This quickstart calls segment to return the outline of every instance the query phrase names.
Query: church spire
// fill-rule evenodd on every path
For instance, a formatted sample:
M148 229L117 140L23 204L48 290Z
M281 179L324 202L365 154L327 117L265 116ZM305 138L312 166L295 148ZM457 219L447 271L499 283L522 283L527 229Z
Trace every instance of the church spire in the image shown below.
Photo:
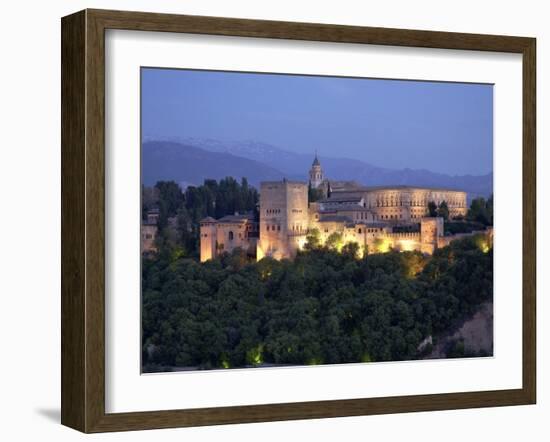
M309 178L310 186L315 189L319 187L322 183L324 179L322 168L317 155L317 151L315 151L315 157L311 168L309 172Z
M314 160L312 164L312 166L319 166L320 168L320 163L318 159L317 152L317 150L315 150L315 156Z

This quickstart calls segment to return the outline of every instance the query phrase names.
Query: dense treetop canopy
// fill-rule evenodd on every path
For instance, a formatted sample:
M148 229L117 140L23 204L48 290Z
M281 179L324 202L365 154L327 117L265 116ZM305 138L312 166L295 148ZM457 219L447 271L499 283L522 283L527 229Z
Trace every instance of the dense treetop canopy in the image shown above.
M480 243L483 237L474 237L457 241L428 257L416 252L374 254L358 260L355 248L343 248L340 252L326 248L316 248L300 253L294 261L275 261L267 257L256 263L250 263L243 252L239 250L203 264L165 252L155 260L143 260L143 362L148 370L177 366L205 368L222 368L252 366L263 364L313 364L417 359L424 355L417 349L424 338L443 332L460 320L475 312L481 303L492 299L492 248L486 253Z

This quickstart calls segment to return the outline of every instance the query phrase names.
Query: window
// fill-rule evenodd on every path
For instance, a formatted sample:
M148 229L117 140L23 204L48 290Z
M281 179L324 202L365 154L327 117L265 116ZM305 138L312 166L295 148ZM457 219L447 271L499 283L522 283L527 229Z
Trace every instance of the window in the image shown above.
M231 242L233 240L234 236L233 232L231 231L230 230L228 234L228 238Z
M360 234L362 233L362 229L360 227L358 230L359 235Z
M281 226L279 224L277 227L277 231L280 231L281 230Z

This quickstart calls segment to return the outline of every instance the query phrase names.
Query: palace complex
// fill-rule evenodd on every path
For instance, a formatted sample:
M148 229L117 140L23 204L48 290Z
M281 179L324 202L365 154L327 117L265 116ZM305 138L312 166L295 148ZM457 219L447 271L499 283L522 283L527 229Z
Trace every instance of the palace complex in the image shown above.
M467 196L465 192L445 189L402 186L364 187L355 182L331 181L325 178L320 162L316 155L309 173L309 182L287 180L262 182L260 188L259 217L249 214L235 214L216 219L208 217L200 221L200 260L205 261L240 247L258 260L266 256L276 259L291 258L306 245L308 233L317 236L321 245L330 242L338 248L353 242L357 243L361 254L387 251L391 249L404 250L417 250L428 254L460 237L477 233L444 236L444 220L440 217L430 217L429 203L437 205L446 202L450 219L461 218L467 214ZM142 224L142 253L156 253L155 239L157 232L158 210L152 210ZM315 201L309 201L310 195L315 195ZM484 233L492 236L492 228Z
M433 202L438 207L444 201L447 205L450 218L463 218L467 212L467 192L446 189L403 186L363 187L354 182L331 181L325 178L319 161L316 155L309 174L309 183L289 180L261 182L260 188L259 221L251 214L239 214L229 215L217 220L210 217L203 219L200 224L200 260L205 261L211 259L224 252L230 252L236 248L241 248L259 260L268 255L276 259L291 258L306 245L306 236L316 229L321 244L325 244L331 235L336 234L340 246L352 242L359 244L361 253L386 251L390 249L405 250L417 250L431 255L436 248L445 246L451 241L465 235L444 236L443 217L429 217L429 203ZM323 197L314 202L309 202L310 188Z

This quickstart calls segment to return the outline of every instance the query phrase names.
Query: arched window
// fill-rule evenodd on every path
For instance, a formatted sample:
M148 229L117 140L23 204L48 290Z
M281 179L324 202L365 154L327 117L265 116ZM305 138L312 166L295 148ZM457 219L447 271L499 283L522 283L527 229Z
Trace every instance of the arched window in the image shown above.
M230 230L228 234L228 238L231 242L233 240L234 236L233 232L231 231Z

